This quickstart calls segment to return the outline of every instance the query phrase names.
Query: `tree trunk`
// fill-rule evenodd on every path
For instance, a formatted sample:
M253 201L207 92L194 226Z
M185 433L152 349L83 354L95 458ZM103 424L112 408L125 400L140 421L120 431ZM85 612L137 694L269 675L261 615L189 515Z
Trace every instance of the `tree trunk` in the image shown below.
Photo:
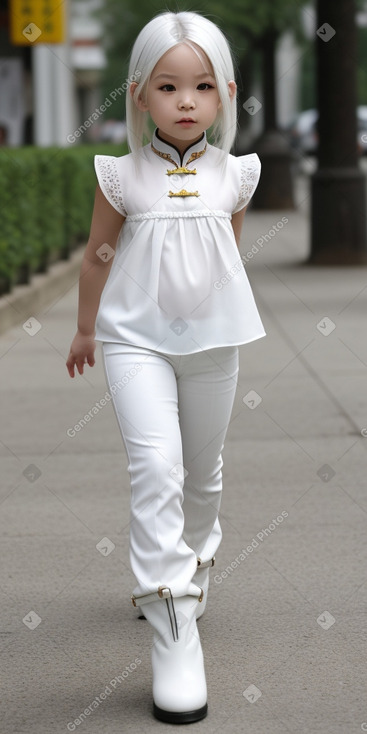
M236 157L245 153L249 146L249 139L250 135L249 128L250 116L243 106L244 101L250 97L254 74L253 53L248 51L242 58L239 65L238 74L238 119L239 133L235 142L233 152Z
M278 35L275 29L270 29L263 35L262 46L262 73L263 85L264 107L264 132L276 129L277 125L276 96L275 73L275 62L276 44Z
M317 0L317 29L316 48L317 70L316 78L319 115L318 128L319 138L318 169L311 179L312 209L311 234L311 253L309 262L314 264L350 264L367 263L366 240L366 218L365 177L358 167L356 108L357 104L357 33L355 21L355 0Z
M289 144L285 137L277 128L276 93L275 71L276 47L279 35L275 28L269 28L263 35L260 46L262 53L262 87L263 97L262 102L264 109L264 129L259 139L255 141L252 147L259 155L262 165L262 172L260 182L253 198L253 209L269 209L274 210L295 208L293 189L292 170L292 152Z

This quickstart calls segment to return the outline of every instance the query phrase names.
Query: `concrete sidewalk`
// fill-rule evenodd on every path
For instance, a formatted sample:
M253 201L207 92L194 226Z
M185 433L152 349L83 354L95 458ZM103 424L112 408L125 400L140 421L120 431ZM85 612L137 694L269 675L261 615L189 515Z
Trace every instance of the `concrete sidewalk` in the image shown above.
M366 529L367 372L366 313L367 269L312 268L303 264L308 251L307 190L300 187L298 212L246 213L241 254L257 248L246 267L268 336L240 348L241 368L235 405L224 451L224 491L221 514L224 537L212 575L207 610L199 623L207 670L209 716L191 727L198 734L226 732L242 734L351 734L367 730L366 667ZM129 598L134 582L128 563L129 481L127 462L111 404L107 403L80 432L73 428L107 391L98 345L95 366L71 381L64 365L76 327L78 282L75 275L62 294L36 312L30 312L0 338L2 411L1 574L2 731L6 734L58 734L69 731L112 734L178 731L176 727L153 720L151 713L150 627L137 619Z

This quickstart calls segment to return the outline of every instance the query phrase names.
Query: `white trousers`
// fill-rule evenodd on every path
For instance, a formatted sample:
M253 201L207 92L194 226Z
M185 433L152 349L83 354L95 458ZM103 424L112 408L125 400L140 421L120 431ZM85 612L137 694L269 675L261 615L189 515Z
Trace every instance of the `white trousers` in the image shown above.
M133 593L137 595L156 591L161 584L170 587L174 596L185 594L197 568L197 558L206 561L213 557L221 541L222 533L218 517L222 488L222 451L235 397L239 364L238 346L222 347L187 355L171 355L132 345L103 342L102 347L104 368L108 387L127 454L131 488L130 542L130 564L137 583Z

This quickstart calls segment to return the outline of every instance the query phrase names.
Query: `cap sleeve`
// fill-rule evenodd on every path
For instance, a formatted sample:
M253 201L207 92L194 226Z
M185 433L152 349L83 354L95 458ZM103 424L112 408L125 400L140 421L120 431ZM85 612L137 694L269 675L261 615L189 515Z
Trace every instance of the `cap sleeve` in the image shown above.
M243 156L237 158L240 168L240 186L239 197L233 213L235 213L248 205L257 187L259 181L261 169L261 163L257 153L253 153Z
M120 179L118 171L117 160L115 156L101 155L95 155L94 160L94 166L98 182L99 185L104 195L109 202L119 213L125 217L127 216L123 200L123 193Z

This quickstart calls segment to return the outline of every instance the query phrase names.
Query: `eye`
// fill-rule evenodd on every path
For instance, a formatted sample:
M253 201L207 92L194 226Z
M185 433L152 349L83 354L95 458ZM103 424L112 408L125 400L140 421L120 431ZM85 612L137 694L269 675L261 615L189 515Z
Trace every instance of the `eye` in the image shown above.
M207 89L212 89L214 88L213 85L212 85L208 83L200 83L197 88L201 91L205 91L207 90L203 89L205 87Z
M162 86L159 89L163 91L175 91L175 89L174 85L170 84L166 84Z

